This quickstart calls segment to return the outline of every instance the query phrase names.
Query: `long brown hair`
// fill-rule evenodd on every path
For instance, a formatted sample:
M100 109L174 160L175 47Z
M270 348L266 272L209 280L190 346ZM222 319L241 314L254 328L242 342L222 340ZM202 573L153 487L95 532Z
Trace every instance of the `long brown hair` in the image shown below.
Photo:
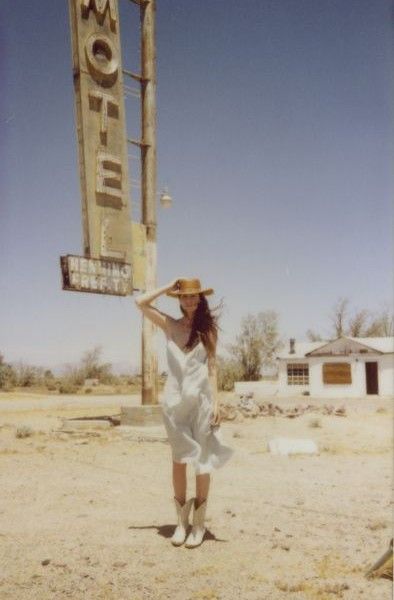
M215 351L219 328L218 321L219 315L215 314L222 306L222 302L217 306L211 309L204 294L199 294L200 298L199 303L193 317L192 327L188 341L185 346L186 349L192 349L196 344L198 338L200 338L209 356L213 355ZM186 311L180 306L182 312L186 317Z

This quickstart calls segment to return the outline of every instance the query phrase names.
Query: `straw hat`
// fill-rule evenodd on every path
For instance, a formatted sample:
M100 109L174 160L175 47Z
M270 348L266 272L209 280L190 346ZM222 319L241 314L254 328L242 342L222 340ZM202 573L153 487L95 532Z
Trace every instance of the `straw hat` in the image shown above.
M166 292L166 295L173 297L177 297L181 295L186 295L201 294L210 295L215 291L211 288L206 288L202 290L200 280L196 278L193 279L178 279L178 289Z

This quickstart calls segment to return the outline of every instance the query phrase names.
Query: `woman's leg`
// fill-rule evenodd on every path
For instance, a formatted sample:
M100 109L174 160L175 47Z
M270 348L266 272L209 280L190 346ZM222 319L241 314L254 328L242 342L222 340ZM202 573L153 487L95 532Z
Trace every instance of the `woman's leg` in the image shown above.
M204 474L196 475L196 509L207 499L209 490L210 482L210 476L209 472Z
M186 463L178 463L173 461L173 480L174 496L182 506L185 502L186 498L186 488L187 484L186 473Z

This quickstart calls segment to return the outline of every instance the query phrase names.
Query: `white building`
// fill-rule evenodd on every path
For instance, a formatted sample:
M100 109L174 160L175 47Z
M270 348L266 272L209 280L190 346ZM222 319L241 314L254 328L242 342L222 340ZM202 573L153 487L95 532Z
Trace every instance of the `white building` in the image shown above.
M277 392L277 396L289 396L307 393L312 397L332 398L336 397L345 398L370 396L389 397L394 396L394 337L357 338L344 336L333 341L303 342L297 342L291 338L288 350L280 352L277 358L279 369Z

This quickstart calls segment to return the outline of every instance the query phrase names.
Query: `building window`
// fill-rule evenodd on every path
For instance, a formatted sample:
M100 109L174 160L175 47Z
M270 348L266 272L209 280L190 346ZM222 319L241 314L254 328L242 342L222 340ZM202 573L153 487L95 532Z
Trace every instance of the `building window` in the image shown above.
M332 363L323 363L323 384L339 384L346 385L352 383L351 371L351 367L350 363L330 362Z
M296 363L288 363L287 366L287 385L309 385L309 365L302 363L298 364Z

